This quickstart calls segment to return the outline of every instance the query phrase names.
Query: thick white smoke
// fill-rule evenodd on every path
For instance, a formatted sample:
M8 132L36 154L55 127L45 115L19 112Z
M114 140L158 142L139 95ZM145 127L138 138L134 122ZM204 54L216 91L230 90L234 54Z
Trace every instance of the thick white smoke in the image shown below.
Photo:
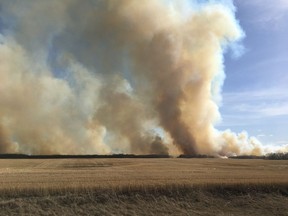
M229 131L219 132L212 126L221 118L217 107L221 100L221 90L224 79L223 51L243 37L243 33L234 16L233 5L213 1L200 4L195 1L133 0L89 0L85 1L73 0L39 0L0 0L2 28L0 50L0 153L19 152L33 154L105 154L110 153L165 154L178 152L188 154L217 154L221 155L242 154L263 154L264 150L260 142L243 134L237 135Z

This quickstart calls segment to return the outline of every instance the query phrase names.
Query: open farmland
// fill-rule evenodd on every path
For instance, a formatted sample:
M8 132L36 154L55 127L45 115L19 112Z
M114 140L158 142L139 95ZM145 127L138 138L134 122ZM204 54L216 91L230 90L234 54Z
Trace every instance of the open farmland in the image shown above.
M109 159L18 159L14 160L7 159L1 160L0 167L0 189L9 189L13 188L26 189L54 188L95 187L105 188L109 187L158 185L175 184L183 185L206 184L217 183L215 184L234 183L288 183L288 161L252 160L234 160L212 159L174 159L170 158L166 159Z
M247 214L255 215L255 205L261 215L273 211L278 215L287 215L288 209L288 196L287 192L288 186L288 161L252 160L196 159L178 159L174 158L160 159L126 159L108 159L2 159L0 165L0 179L1 201L0 208L3 214L38 214L51 214L56 212L63 214L85 214L89 210L91 214L117 214L132 215L136 214L151 215L155 213L172 214L221 215L225 213L234 213L241 215L240 207ZM43 208L49 208L49 213L45 211L41 212ZM143 214L142 209L147 209Z

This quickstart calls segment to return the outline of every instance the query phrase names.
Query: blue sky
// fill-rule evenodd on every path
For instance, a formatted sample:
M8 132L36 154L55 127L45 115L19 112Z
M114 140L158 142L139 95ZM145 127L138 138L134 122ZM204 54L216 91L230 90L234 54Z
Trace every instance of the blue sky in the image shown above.
M222 117L222 122L217 125L217 128L222 129L229 128L237 133L245 130L251 135L256 136L263 144L270 145L277 145L288 144L288 40L288 0L253 0L249 1L235 0L234 3L237 9L236 16L246 35L243 44L245 48L245 52L241 57L235 58L229 52L225 56L225 64L226 78L223 90L223 101L220 110Z

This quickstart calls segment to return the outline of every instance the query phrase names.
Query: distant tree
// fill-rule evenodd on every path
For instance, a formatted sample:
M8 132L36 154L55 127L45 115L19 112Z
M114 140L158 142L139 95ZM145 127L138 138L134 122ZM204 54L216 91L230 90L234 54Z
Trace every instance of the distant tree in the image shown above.
M265 159L265 156L261 156L251 155L240 155L236 156L231 156L228 158L233 159Z
M272 160L288 160L288 152L286 153L271 153L267 155L266 155L265 159Z
M182 154L177 157L179 158L215 158L215 156L209 155L203 155L199 154L193 155L188 155Z

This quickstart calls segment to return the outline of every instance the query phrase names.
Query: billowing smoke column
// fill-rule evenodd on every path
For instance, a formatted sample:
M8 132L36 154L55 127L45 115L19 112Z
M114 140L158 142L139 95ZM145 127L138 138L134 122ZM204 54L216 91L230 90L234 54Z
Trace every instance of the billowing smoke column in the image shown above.
M241 38L243 34L235 18L233 4L216 3L176 0L94 0L81 1L77 0L39 0L0 0L1 13L0 74L0 153L57 154L106 154L110 153L161 154L175 153L228 155L233 154L263 154L263 148L255 138L248 138L245 133L237 135L229 131L219 132L212 126L220 117L217 104L221 101L221 89L225 76L223 70L223 51Z

